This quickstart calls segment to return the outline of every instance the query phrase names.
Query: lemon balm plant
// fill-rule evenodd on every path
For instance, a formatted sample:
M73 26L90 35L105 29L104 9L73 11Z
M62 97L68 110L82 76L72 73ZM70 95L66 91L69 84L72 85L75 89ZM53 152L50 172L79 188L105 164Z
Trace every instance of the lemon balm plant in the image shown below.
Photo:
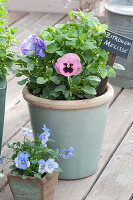
M19 198L25 197L25 199L34 199L38 200L43 199L53 199L54 194L56 187L58 179L58 172L62 171L58 164L58 160L61 156L64 160L74 155L74 150L71 146L67 151L64 147L59 147L52 149L48 146L47 142L54 142L49 138L51 134L49 129L43 124L43 131L40 135L37 135L36 140L30 140L29 137L33 137L32 131L27 128L22 128L24 135L24 139L22 143L16 142L8 144L8 147L14 151L11 158L4 157L0 156L0 164L4 164L3 165L0 176L4 176L4 168L7 163L11 163L9 168L13 170L8 174L8 178L11 190L15 200L19 194Z
M8 2L8 0L0 0L0 78L4 77L3 76L8 74L7 68L11 70L14 60L14 58L15 52L11 50L11 47L15 45L13 44L17 42L16 41L14 35L16 33L17 29L16 27L9 29L8 25L8 21L7 23L6 18L8 13L5 6L4 7L4 3Z
M98 19L94 17L92 12L88 13L70 11L69 15L71 20L78 19L78 21L71 21L64 24L58 24L53 27L51 26L43 26L39 35L32 35L21 44L20 50L22 55L20 55L16 63L19 67L15 72L17 76L26 76L23 80L18 83L22 85L26 84L23 90L24 99L28 102L32 127L35 133L40 132L43 121L56 133L51 136L56 142L51 144L51 147L70 144L74 148L77 153L75 157L67 162L60 160L59 163L63 170L59 177L62 179L76 179L88 176L96 172L98 163L106 119L109 102L113 95L113 89L108 83L104 89L104 94L98 96L98 89L102 81L106 78L115 76L116 74L113 68L107 64L108 56L108 52L101 48L100 46L104 36L106 35L107 25L101 24Z
M10 30L8 26L8 21L7 23L6 19L8 12L7 13L6 8L3 4L7 2L7 0L0 0L0 106L1 104L0 109L0 150L1 152L1 147L3 131L4 116L5 104L6 86L6 76L8 73L8 69L11 71L14 60L14 54L15 54L11 49L15 42L16 43L14 35L16 33L17 29L18 28L13 28Z

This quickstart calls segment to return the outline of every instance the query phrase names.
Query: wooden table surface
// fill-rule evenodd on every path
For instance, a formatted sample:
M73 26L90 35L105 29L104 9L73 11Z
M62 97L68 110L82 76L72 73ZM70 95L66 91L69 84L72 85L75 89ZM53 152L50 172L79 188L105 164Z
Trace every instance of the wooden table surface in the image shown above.
M102 148L101 155L97 172L93 175L87 178L79 180L73 181L59 181L55 197L55 200L133 200L133 89L124 89L114 86L115 94L110 106L103 144ZM22 141L23 137L23 134L21 130L22 126L30 127L29 115L26 103L22 96L22 86L19 86L17 83L20 79L11 74L7 78L7 85L8 83L7 92L6 105L5 122L3 142L2 155L7 156L11 154L6 145L7 142ZM53 25L57 23L63 23L68 20L67 16L62 14L31 13L19 12L9 12L8 20L10 27L17 26L19 29L17 35L18 40L21 42L31 34L39 32L40 28L44 25ZM9 172L8 165L5 169L5 176L2 178L0 178L0 200L13 200L13 198L8 185L7 180L6 174ZM101 21L104 22L105 18L100 18Z

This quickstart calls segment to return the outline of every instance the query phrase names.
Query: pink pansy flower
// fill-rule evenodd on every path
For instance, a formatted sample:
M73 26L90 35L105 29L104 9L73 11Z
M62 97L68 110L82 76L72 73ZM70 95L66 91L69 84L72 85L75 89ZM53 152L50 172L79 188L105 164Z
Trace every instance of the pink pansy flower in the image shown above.
M80 61L80 57L77 55L73 53L70 53L66 54L57 60L56 65L55 63L55 68L56 72L63 75L67 77L74 75L78 75L81 71L81 66L82 68Z

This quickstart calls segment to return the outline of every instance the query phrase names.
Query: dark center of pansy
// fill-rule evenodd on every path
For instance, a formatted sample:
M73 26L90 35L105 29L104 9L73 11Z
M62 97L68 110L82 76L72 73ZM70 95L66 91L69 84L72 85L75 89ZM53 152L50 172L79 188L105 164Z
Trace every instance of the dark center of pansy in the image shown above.
M69 63L63 63L65 67L63 68L65 69L63 69L65 73L72 73L73 71L73 67L72 69L73 64L72 63L68 64Z

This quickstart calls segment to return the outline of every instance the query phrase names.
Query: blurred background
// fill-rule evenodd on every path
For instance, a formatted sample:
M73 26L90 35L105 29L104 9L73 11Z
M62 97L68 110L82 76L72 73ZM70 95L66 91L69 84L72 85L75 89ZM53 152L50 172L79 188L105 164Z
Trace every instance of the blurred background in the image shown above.
M67 13L72 9L76 10L79 9L89 11L94 10L98 16L104 14L104 7L105 3L109 0L47 0L9 0L11 1L7 4L13 8L10 9L18 11L35 12L39 12L58 13Z

